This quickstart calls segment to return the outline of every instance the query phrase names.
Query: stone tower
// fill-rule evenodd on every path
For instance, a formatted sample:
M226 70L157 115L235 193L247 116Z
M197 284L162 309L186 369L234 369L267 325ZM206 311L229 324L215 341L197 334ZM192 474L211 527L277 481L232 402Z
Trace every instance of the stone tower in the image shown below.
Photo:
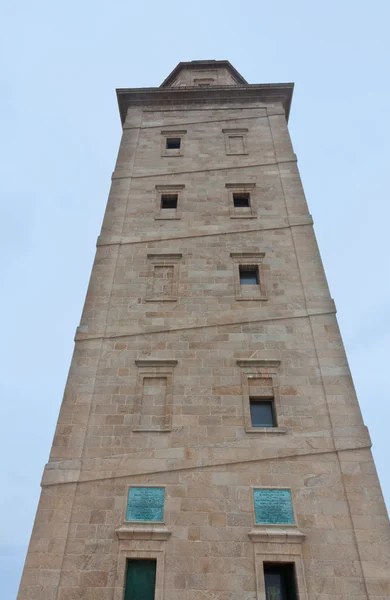
M248 84L228 61L195 61L178 65L159 88L117 90L123 135L80 326L51 454L43 475L42 492L19 593L19 600L359 600L384 600L390 596L388 526L386 511L345 354L287 128L293 84Z

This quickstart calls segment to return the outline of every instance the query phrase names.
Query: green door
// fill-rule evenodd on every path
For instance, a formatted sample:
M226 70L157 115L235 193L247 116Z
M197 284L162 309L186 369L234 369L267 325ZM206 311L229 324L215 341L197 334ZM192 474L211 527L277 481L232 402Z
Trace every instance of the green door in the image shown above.
M127 569L125 595L124 600L154 600L155 596L156 568L156 560L145 560L129 559L127 563Z

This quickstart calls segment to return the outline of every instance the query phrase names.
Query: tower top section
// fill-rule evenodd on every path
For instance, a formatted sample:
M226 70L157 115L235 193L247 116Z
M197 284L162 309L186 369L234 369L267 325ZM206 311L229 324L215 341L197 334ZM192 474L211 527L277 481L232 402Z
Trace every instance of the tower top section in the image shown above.
M222 85L242 85L248 83L237 70L226 60L197 60L188 62L180 62L159 87L180 87L195 86L206 87Z
M125 88L117 89L117 96L121 120L123 126L129 108L136 106L149 107L160 107L212 105L243 105L280 104L283 108L287 121L289 116L294 84L292 83L249 84L237 70L226 60L198 60L187 62L180 62L159 87L147 88Z

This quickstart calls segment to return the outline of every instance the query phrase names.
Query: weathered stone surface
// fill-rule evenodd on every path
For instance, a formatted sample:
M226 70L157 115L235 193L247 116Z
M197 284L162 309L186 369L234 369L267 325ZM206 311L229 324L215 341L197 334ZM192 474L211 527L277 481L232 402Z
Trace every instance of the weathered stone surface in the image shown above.
M286 123L292 91L291 85L251 86L225 61L181 64L159 89L119 91L123 132L106 211L49 462L42 478L43 489L17 600L122 600L126 558L157 558L156 599L185 600L265 600L263 562L295 562L300 599L383 600L390 595L388 519L370 450L370 440L361 416L302 187ZM261 527L254 522L253 488L291 489L295 526ZM138 486L165 487L164 523L125 523L128 488ZM277 420L273 428L248 427L250 393L259 398L274 396ZM257 265L262 284L258 294L240 290L238 265ZM165 216L159 204L159 192L169 189L178 193L177 213ZM183 145L176 155L162 149L162 139L179 130ZM232 206L234 189L250 193L250 211ZM234 131L240 139L229 143Z

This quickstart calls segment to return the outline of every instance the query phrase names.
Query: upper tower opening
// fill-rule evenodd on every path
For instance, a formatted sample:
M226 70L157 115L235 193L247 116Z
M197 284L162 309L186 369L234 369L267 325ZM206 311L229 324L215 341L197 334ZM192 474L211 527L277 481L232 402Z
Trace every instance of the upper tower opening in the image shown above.
M234 86L246 84L248 83L229 62L225 60L220 61L214 60L198 60L187 62L180 62L159 87L200 87L223 86Z

